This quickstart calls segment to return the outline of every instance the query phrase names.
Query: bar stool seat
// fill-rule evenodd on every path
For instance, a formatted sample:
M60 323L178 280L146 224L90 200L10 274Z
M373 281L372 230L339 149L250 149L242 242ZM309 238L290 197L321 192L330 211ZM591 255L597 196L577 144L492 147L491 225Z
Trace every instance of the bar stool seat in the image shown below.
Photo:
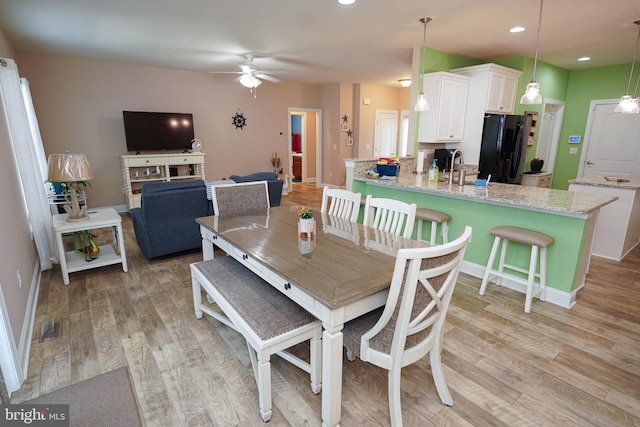
M416 220L418 224L417 231L417 240L424 241L422 238L422 231L423 221L431 221L431 231L429 243L432 245L436 244L436 237L438 224L442 225L441 226L442 243L448 243L448 223L451 219L450 215L440 211L423 208L417 208L416 213Z
M479 294L484 295L490 276L495 276L500 279L507 278L526 286L525 312L530 313L533 296L544 302L546 298L546 251L548 246L552 245L555 241L553 237L543 233L524 228L509 226L498 226L491 229L489 234L494 237L494 241L480 289ZM510 241L516 242L531 246L531 256L528 270L517 266L505 263L507 248ZM500 258L497 270L493 268L494 263L501 241L502 245ZM527 275L527 280L505 272L505 269L522 273ZM533 286L537 284L537 289L534 293ZM495 283L500 286L499 281Z

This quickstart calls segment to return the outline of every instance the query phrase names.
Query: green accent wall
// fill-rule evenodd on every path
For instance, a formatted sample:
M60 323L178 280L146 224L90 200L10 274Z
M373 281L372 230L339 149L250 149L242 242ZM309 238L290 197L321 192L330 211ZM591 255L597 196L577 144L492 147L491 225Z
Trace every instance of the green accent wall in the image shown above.
M566 70L543 62L537 61L536 78L540 86L543 99L552 99L566 102L565 110L556 159L552 188L568 190L568 181L577 177L590 104L591 100L606 99L619 99L626 91L631 64L588 69ZM519 105L519 98L532 78L534 59L529 57L516 57L490 61L484 61L439 51L424 47L422 54L426 54L424 72L447 71L451 69L491 62L522 71L523 73L519 81L514 114L522 114L526 111L537 111L542 120L542 105ZM525 163L525 170L529 170L529 163L535 156L538 135L536 133L534 145L528 148ZM580 135L583 139L581 144L568 144L569 135ZM417 150L417 140L418 130L416 125L414 140L414 154ZM577 154L568 154L571 147L579 148ZM633 77L632 92L635 87L637 73ZM419 113L417 113L417 122L419 124Z
M630 64L617 66L571 71L567 89L566 106L557 155L556 167L554 173L553 188L568 189L568 181L577 177L591 100L603 99L619 99L626 91L630 70ZM583 138L581 144L568 144L569 135L579 135ZM569 147L579 148L577 154L569 154Z

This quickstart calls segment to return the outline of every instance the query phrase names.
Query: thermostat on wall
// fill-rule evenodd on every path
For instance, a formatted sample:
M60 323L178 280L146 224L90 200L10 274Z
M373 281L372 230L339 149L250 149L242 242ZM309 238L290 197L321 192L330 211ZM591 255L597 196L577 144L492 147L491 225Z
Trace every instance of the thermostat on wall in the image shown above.
M568 141L568 143L580 143L581 141L581 136L577 135L570 135Z

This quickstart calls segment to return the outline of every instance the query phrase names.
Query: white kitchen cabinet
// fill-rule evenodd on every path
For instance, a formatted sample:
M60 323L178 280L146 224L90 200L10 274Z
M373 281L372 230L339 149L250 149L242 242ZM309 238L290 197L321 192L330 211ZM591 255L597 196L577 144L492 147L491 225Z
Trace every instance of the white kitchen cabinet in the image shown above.
M459 142L464 138L465 117L467 105L468 86L470 78L464 76L446 72L427 73L423 77L423 90L430 106L430 110L420 113L418 137L419 142L426 143Z
M464 136L460 144L455 147L462 151L465 163L478 165L485 113L513 114L520 71L495 64L483 64L481 65L455 69L451 70L452 73L470 77L466 116L464 127Z
M520 71L512 69L495 64L484 64L482 65L460 68L451 70L451 72L471 77L470 86L480 96L472 101L477 102L482 106L483 112L487 112L503 114L513 114L518 80L521 74Z

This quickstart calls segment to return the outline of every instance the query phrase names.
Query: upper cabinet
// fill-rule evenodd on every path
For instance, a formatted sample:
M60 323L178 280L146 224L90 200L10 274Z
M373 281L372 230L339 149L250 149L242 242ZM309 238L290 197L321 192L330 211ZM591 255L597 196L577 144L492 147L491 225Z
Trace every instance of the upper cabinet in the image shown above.
M502 114L513 114L518 80L521 74L520 71L494 64L485 64L451 70L452 73L457 73L471 77L470 90L475 96L472 97L474 103L481 103L482 111L486 112Z
M423 90L430 106L429 110L420 113L418 140L423 143L460 142L464 138L464 133L468 91L470 78L462 75L445 72L423 74Z

